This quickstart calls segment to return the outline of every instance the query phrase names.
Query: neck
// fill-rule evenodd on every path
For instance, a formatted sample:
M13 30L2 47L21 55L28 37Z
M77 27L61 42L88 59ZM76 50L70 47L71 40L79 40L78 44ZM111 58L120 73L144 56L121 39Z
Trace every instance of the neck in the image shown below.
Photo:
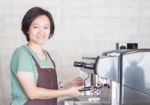
M42 48L43 50L42 46L43 47L42 45L38 45L33 43L28 43L28 45L34 52L38 54L39 53L43 52Z

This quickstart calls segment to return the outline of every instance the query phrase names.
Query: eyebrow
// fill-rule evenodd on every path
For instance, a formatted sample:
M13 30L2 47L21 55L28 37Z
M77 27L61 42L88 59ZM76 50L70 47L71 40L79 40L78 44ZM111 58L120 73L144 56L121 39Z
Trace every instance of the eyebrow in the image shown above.
M39 25L41 24L34 23L31 25ZM51 25L49 24L44 24L47 25Z

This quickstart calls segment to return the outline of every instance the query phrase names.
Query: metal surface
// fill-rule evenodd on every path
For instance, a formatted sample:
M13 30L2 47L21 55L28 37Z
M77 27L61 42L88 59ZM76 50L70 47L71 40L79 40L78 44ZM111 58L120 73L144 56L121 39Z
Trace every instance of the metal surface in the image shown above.
M99 60L98 59L96 66L97 64L95 71L96 69L96 74L100 76L101 77L106 78L113 81L119 82L119 77L118 62L118 56L103 56L105 57L100 57Z
M96 70L97 75L101 76L114 82L116 84L112 84L112 87L114 86L118 83L119 85L115 88L111 88L112 92L111 105L117 105L115 104L122 105L150 105L150 66L149 62L150 56L150 49L138 49L136 50L125 50L115 53L114 54L115 51L112 52L114 53L109 52L108 51L107 56L100 57L96 65L97 65L95 70ZM115 99L114 99L115 93L118 91L118 92L115 97L120 97ZM118 104L117 102L118 100L119 102ZM114 100L116 100L116 102L115 102ZM117 89L117 91L115 90L116 89Z
M147 52L147 49L146 52L141 50L139 53L139 51L124 53L122 59L123 59L122 74L122 104L124 105L128 105L128 103L132 103L132 105L145 105L149 104L150 105L150 66L149 62L150 58L150 52Z
M92 85L97 86L102 86L99 91L95 91L100 94L99 95L100 99L101 99L99 105L146 105L150 105L150 49L135 49L131 50L118 50L108 51L103 53L102 56L96 58L96 60L95 64L90 65L90 71L94 72L96 74L94 79L92 79L93 81ZM83 101L79 100L78 102L75 102L75 105L97 105L97 104L92 103L94 104L87 102L89 101Z

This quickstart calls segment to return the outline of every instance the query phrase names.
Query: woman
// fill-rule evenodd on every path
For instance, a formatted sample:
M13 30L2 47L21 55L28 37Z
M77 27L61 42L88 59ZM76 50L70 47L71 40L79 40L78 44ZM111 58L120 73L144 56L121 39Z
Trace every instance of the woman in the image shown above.
M80 92L78 91L83 84L83 80L79 77L72 79L68 81L60 82L60 87L64 87L67 86L72 85L72 87L67 89L62 89L58 90L57 79L56 71L55 69L55 65L48 52L42 48L44 43L53 36L54 32L54 24L52 16L49 12L39 7L33 7L26 13L22 21L22 30L26 38L28 43L27 44L17 48L13 53L10 65L11 73L12 99L12 105L57 105L57 97L68 96L76 96L80 95Z

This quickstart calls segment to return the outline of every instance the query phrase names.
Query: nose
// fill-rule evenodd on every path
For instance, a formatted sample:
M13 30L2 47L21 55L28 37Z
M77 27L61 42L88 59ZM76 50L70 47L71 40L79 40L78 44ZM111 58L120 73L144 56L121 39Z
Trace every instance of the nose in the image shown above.
M40 33L44 33L44 28L42 27L40 27L38 32Z

